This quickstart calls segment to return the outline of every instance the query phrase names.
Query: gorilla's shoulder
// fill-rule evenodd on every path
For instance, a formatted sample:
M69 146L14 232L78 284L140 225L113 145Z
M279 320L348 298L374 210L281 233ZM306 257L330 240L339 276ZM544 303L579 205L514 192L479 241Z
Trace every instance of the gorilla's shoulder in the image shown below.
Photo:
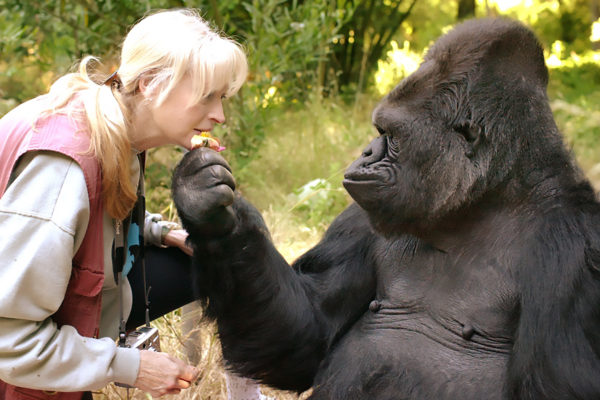
M529 232L523 232L524 237L528 236L535 241L529 245L545 249L545 253L550 251L563 256L580 254L585 251L586 263L591 254L595 260L593 264L600 265L600 204L594 197L594 193L584 187L585 191L571 188L572 192L564 198L554 200L550 209L538 204L540 209L529 223Z
M335 219L325 233L325 238L332 238L333 236L344 235L367 234L371 235L375 233L369 221L368 216L365 210L361 208L358 204L352 203L337 217Z

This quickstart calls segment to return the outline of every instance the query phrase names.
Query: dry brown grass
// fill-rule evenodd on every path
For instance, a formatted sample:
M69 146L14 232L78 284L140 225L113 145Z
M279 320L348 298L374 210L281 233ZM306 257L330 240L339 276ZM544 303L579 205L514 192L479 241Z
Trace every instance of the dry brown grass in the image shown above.
M227 399L225 376L221 356L219 341L212 324L200 324L193 333L197 338L193 343L200 355L199 360L195 365L200 369L201 373L200 379L189 389L178 395L172 395L161 397L165 399L200 400L218 400ZM181 314L178 310L152 323L161 331L161 345L164 351L184 360L189 361L185 347L186 337L181 335L183 322ZM94 393L94 400L106 400L127 399L127 390L111 384L98 393ZM262 387L262 392L267 395L279 400L298 400L304 398L295 394L276 390L266 387ZM129 389L129 398L137 400L152 399L150 395L139 390Z

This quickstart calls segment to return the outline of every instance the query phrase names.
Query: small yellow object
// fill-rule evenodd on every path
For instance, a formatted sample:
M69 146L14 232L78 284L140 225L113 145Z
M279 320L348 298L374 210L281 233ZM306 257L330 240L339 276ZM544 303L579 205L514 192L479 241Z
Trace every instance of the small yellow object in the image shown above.
M211 136L209 132L202 132L198 135L193 136L191 142L191 146L192 150L201 147L208 147L214 150L220 152L226 148L221 146L219 140L216 138Z

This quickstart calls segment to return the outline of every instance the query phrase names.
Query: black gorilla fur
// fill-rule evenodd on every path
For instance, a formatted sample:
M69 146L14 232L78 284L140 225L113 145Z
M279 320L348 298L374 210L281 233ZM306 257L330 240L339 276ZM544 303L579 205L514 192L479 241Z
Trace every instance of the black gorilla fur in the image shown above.
M548 77L541 47L532 32L519 23L501 18L467 21L439 39L428 52L420 68L389 93L373 113L373 121L380 134L346 172L344 184L355 202L332 223L321 241L290 267L272 244L260 214L234 191L235 184L225 160L211 149L190 151L176 168L173 183L174 200L194 250L194 281L211 317L217 320L224 357L233 370L276 387L300 391L313 387L312 399L600 399L600 209L593 191L565 147L550 110L546 93Z

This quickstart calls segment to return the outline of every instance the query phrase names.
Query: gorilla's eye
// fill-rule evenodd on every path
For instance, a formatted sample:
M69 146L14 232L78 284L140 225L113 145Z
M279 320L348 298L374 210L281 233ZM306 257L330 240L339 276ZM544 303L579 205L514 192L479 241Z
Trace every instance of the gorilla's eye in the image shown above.
M480 126L469 121L457 125L453 127L453 130L463 136L468 142L472 142L476 140L479 136L481 132Z
M380 126L376 124L374 124L375 128L376 128L380 135L385 135L386 133L385 129L384 129Z

